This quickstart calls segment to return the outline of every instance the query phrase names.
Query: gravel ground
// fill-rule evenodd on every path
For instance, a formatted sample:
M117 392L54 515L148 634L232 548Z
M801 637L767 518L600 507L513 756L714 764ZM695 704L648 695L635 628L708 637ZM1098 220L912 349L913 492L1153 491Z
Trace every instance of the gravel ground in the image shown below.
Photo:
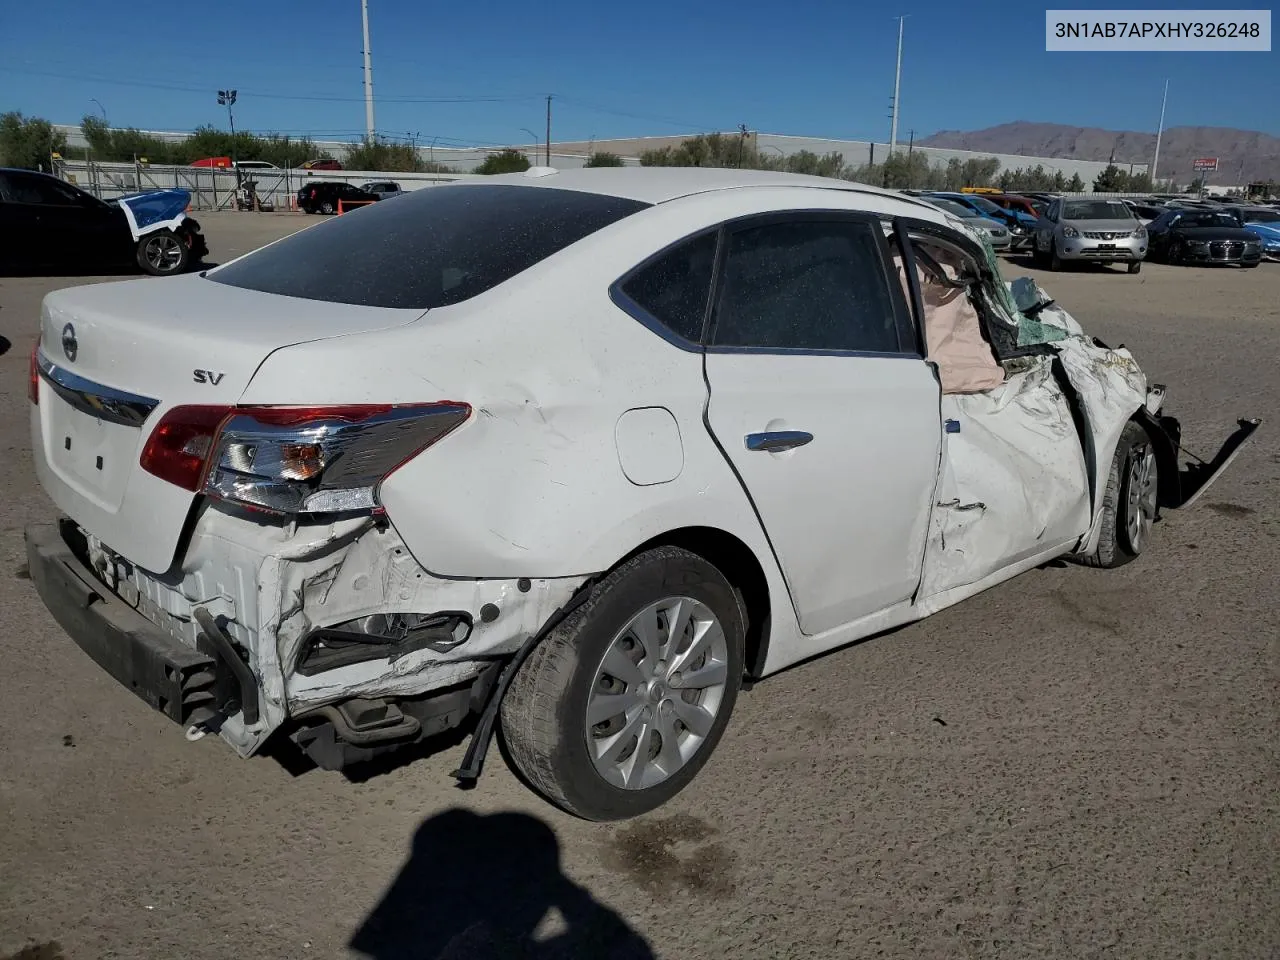
M240 761L214 737L195 743L107 677L63 635L37 599L24 567L22 524L52 515L33 478L27 428L26 367L39 301L46 291L90 278L0 279L0 330L14 345L0 360L0 620L5 658L0 686L0 959L48 960L345 957L423 957L903 958L1280 957L1277 720L1280 494L1280 264L1254 270L1146 267L1138 277L1096 268L1039 278L1098 337L1130 347L1153 378L1167 384L1189 448L1208 456L1240 415L1269 421L1201 504L1158 525L1151 552L1118 572L1054 566L1031 572L917 625L838 651L766 680L743 697L717 754L691 787L663 810L625 825L594 825L567 818L524 790L495 751L477 790L459 793L450 781L462 744L363 781L287 768L272 757ZM204 215L213 260L224 260L311 221L299 216ZM440 955L443 942L480 919L494 932Z

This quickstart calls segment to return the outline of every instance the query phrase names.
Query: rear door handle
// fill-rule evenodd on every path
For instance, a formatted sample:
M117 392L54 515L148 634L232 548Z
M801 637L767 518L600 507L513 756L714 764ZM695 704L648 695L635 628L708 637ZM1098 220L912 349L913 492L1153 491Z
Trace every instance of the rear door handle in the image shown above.
M747 434L745 438L746 448L750 451L779 452L789 450L807 444L813 440L813 434L802 431L776 431Z

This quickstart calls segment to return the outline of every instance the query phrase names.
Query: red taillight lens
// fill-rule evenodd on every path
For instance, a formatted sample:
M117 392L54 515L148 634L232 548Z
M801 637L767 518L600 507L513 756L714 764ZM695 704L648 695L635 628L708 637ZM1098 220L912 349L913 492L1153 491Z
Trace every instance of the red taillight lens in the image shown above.
M207 462L220 426L233 410L231 406L189 405L175 407L164 415L151 434L140 457L140 465L147 472L192 492L197 492L201 486Z
M314 407L288 406L179 406L166 413L151 433L139 461L144 470L183 488L254 510L289 515L378 510L377 491L382 481L402 464L449 433L468 418L472 409L465 403L445 402L407 405L377 404Z
M28 395L31 403L38 405L39 401L39 380L40 378L38 356L39 346L39 340L34 344L30 357L29 374L29 386Z

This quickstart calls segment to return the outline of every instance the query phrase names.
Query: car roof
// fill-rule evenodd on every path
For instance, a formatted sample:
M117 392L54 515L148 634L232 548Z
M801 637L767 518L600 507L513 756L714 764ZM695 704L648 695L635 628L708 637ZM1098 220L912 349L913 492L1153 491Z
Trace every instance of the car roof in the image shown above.
M899 192L856 182L808 175L730 168L625 167L564 170L534 167L524 173L498 175L483 178L483 182L575 190L658 204L693 195L717 191L751 188L804 188L866 194L898 202L906 209L937 210L928 204Z

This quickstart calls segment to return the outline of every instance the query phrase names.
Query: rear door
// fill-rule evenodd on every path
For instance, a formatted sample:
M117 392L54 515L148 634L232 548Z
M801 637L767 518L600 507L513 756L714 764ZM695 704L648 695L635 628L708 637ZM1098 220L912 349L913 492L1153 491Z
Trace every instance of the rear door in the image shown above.
M939 384L920 354L900 287L891 278L887 245L879 221L852 214L805 214L753 219L730 225L722 245L720 279L706 357L709 429L749 493L786 578L804 634L818 634L911 599L919 583L930 508L939 466Z

